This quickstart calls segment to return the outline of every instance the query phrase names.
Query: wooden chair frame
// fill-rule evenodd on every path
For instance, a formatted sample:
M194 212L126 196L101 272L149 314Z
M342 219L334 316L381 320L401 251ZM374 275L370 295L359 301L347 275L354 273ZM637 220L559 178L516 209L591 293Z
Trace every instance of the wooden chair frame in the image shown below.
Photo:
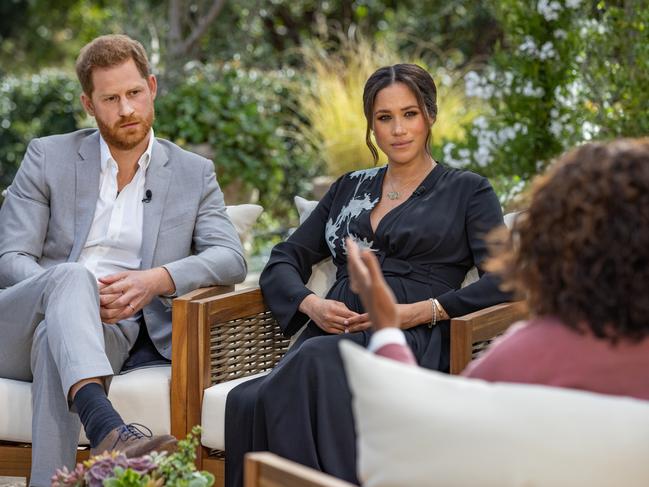
M355 485L299 464L268 452L256 452L247 454L245 460L244 487L352 487Z
M182 438L191 430L192 423L188 422L187 409L186 405L189 391L195 389L196 366L197 362L192 359L196 353L195 347L197 342L191 335L198 333L198 317L194 314L197 309L189 304L193 301L232 291L234 286L216 286L196 290L174 300L172 314L172 363L170 396L171 418L171 433L177 437ZM25 477L28 484L31 466L31 444L4 442L0 441L0 476ZM77 461L88 459L88 448L78 450Z
M187 347L196 351L196 374L192 376L192 382L187 384L187 427L201 423L202 400L204 390L219 383L271 370L289 346L289 340L283 336L279 327L265 303L260 289L257 287L190 301L188 305L191 309L189 315L196 318L197 333L191 333L190 337L197 342ZM451 374L459 374L475 355L481 351L491 339L504 331L514 322L527 317L527 307L522 301L497 305L451 320ZM217 487L223 485L224 473L224 453L202 447L198 453L197 466L214 474Z

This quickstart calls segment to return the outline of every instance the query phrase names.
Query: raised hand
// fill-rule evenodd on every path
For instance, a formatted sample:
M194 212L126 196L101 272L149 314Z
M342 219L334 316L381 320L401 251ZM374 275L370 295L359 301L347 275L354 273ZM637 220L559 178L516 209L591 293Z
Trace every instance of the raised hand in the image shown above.
M365 309L369 315L369 319L374 329L377 330L388 327L401 327L400 313L394 295L384 279L379 263L373 253L367 250L362 251L352 239L348 238L346 243L350 284L352 291L359 295Z

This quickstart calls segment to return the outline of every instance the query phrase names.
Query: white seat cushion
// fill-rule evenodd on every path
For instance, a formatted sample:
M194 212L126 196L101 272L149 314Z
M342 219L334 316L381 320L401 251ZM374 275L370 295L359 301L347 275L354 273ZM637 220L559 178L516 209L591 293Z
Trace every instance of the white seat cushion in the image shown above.
M109 398L126 423L137 422L149 427L154 434L170 434L170 386L171 366L138 369L113 378L109 394ZM0 378L0 440L31 443L31 417L32 413L31 396L31 383ZM84 445L88 443L83 430L80 437L80 444Z
M202 431L201 442L203 446L210 448L225 451L225 407L228 393L238 385L258 377L262 377L268 374L268 372L263 372L258 374L225 382L212 386L204 391L202 409L202 420L201 418Z
M358 436L359 476L365 487L420 486L524 486L547 487L649 486L649 402L580 391L535 385L496 383L447 375L376 356L349 341L342 341L340 347L353 399L353 408Z

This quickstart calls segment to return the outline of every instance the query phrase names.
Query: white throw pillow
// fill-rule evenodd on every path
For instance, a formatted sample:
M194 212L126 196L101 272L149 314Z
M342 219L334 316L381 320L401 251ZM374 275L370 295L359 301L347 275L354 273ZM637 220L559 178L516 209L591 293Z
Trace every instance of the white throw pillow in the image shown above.
M242 242L246 240L249 235L251 229L254 224L263 210L262 206L254 204L241 204L237 205L230 205L226 206L226 211L228 216L232 222Z
M321 297L325 296L335 281L336 277L336 266L333 264L331 256L316 264L312 268L312 274L306 286L317 295ZM300 224L304 222L319 202L308 200L299 196L295 196L294 201L299 214Z
M429 486L520 486L551 487L649 486L649 402L580 391L533 385L494 383L442 374L377 356L350 342L342 341L340 347L353 399L353 408L358 436L359 476L365 487Z

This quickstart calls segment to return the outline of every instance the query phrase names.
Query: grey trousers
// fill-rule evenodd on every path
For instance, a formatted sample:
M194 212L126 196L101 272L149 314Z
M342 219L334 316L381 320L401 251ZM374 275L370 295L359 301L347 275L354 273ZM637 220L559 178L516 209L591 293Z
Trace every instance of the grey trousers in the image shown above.
M0 377L32 382L32 456L31 485L49 486L51 477L58 467L74 467L80 426L78 415L70 410L67 398L71 386L83 379L98 377L109 377L120 370L128 355L130 343L118 325L103 325L100 320L98 291L95 277L84 266L74 263L64 263L49 269L0 292Z

